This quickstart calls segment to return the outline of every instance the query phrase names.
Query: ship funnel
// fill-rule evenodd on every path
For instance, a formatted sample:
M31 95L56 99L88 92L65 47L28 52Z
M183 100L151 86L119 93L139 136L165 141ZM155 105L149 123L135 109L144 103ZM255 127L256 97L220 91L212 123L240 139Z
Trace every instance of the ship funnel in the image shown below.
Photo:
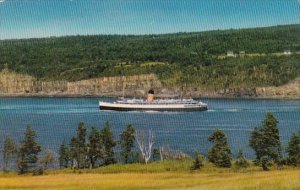
M154 98L154 91L152 89L148 91L147 101L150 102L152 102Z

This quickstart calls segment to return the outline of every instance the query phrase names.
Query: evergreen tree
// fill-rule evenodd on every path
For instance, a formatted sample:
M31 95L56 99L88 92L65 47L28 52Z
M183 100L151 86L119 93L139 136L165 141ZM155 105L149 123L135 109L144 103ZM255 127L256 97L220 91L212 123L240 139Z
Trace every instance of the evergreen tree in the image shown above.
M86 164L87 149L86 142L87 130L83 122L80 122L77 130L77 134L78 152L78 162L79 168L84 168Z
M220 130L216 130L209 138L209 141L214 143L212 147L209 151L208 153L208 157L209 161L215 164L216 166L221 167L231 167L231 162L232 158L231 155L231 151L229 147L227 142L227 138L224 132Z
M67 168L69 166L69 162L70 158L68 146L67 146L64 141L60 146L59 151L59 164L60 168Z
M234 163L237 168L245 168L249 167L249 163L248 162L245 158L243 153L242 150L239 150L236 161L234 162L236 163Z
M135 137L135 129L131 126L133 125L129 124L126 129L127 130L124 130L120 136L121 152L121 156L125 164L129 162L130 156L132 156L132 148L134 147Z
M261 164L262 167L264 171L268 171L270 169L268 168L271 164L270 161L271 161L270 157L265 155L266 156L262 156L260 160Z
M70 143L70 147L69 154L71 162L71 166L72 168L76 168L80 167L78 165L77 157L78 159L78 145L76 137L72 137Z
M204 165L203 163L205 159L204 160L204 156L203 156L199 153L197 152L195 156L195 159L191 168L191 170L197 170L201 169Z
M73 157L76 161L77 165L77 168L85 168L86 164L87 151L86 138L87 134L87 130L83 122L80 122L77 129L77 136L73 138L71 142L72 148L72 153Z
M114 154L114 150L113 150L116 145L116 143L113 138L113 134L111 131L109 122L106 122L104 127L100 132L100 139L103 144L103 159L104 165L107 165L115 163Z
M263 126L259 127L256 127L253 131L251 135L250 141L250 145L254 150L256 154L256 163L261 165L262 157L264 157L264 163L266 163L266 160L275 162L275 163L279 164L281 156L281 149L279 133L277 126L278 121L277 120L273 115L272 113L267 113L265 118L263 122Z
M25 137L21 144L19 151L18 160L18 169L20 174L23 174L32 171L36 166L36 164L38 160L38 154L41 150L41 146L36 142L36 132L33 130L32 130L31 126L27 126L25 134Z
M88 153L89 161L91 169L92 168L94 168L96 163L99 158L101 158L102 154L102 145L100 137L100 134L96 127L92 127L92 130L89 136Z
M288 144L287 151L288 155L287 162L288 160L288 164L293 165L295 166L300 165L300 132L297 134L293 134Z
M5 172L9 170L9 163L14 159L15 159L17 152L17 147L13 140L13 139L9 138L11 137L6 137L4 141L3 152L3 171Z

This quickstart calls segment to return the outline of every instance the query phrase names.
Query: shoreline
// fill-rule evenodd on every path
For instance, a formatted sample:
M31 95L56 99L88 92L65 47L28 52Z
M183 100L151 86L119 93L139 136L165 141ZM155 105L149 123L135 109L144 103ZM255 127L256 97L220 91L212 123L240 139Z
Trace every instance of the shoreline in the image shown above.
M108 94L110 93L98 95L92 94L41 94L37 93L33 94L9 94L3 93L5 94L0 94L0 98L116 98L121 97L121 96L114 94ZM202 97L196 96L190 96L188 97L183 97L183 98L204 99L239 99L260 100L300 100L300 97L292 96L293 97L271 96L238 96L240 97L234 96L200 96ZM157 93L156 98L179 98L178 96L162 94L158 94ZM129 94L128 98L146 98L144 97L140 96L134 97L136 96L130 96Z
M188 98L203 99L201 98L224 99L267 99L290 100L300 100L300 77L294 79L286 84L281 86L251 87L244 87L217 89L211 89L199 87L193 90L182 89L178 86L164 86L155 74L135 75L124 78L120 77L106 77L83 80L74 82L62 81L39 81L27 75L22 75L6 70L0 72L0 97L63 97L70 98L93 97L109 97L113 98L125 96L126 97L130 97L145 98L149 89L154 89L156 98L179 98L183 97ZM124 81L129 85L127 87L121 86Z

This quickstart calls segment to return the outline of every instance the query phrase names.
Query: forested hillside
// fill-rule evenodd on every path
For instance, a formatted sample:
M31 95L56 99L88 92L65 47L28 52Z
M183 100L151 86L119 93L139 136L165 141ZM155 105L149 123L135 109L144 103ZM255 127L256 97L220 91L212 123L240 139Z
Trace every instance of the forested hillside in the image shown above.
M84 36L53 37L41 39L7 40L0 41L0 70L6 67L11 70L24 74L28 74L41 80L63 80L74 81L103 76L115 76L153 73L157 74L163 83L167 85L192 84L193 87L198 87L220 89L234 87L248 87L272 85L281 85L295 78L300 72L300 25L287 25L262 28L203 32L156 35L143 35L139 36L127 35L106 35ZM235 57L226 57L227 51L232 51L237 54L243 50L246 55ZM283 50L290 50L292 55L283 55Z

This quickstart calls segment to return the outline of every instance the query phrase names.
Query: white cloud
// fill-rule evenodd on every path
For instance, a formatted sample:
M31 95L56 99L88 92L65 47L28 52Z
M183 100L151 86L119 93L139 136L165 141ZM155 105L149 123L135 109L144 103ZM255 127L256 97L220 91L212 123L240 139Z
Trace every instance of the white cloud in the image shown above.
M0 3L3 3L7 0L0 0Z

